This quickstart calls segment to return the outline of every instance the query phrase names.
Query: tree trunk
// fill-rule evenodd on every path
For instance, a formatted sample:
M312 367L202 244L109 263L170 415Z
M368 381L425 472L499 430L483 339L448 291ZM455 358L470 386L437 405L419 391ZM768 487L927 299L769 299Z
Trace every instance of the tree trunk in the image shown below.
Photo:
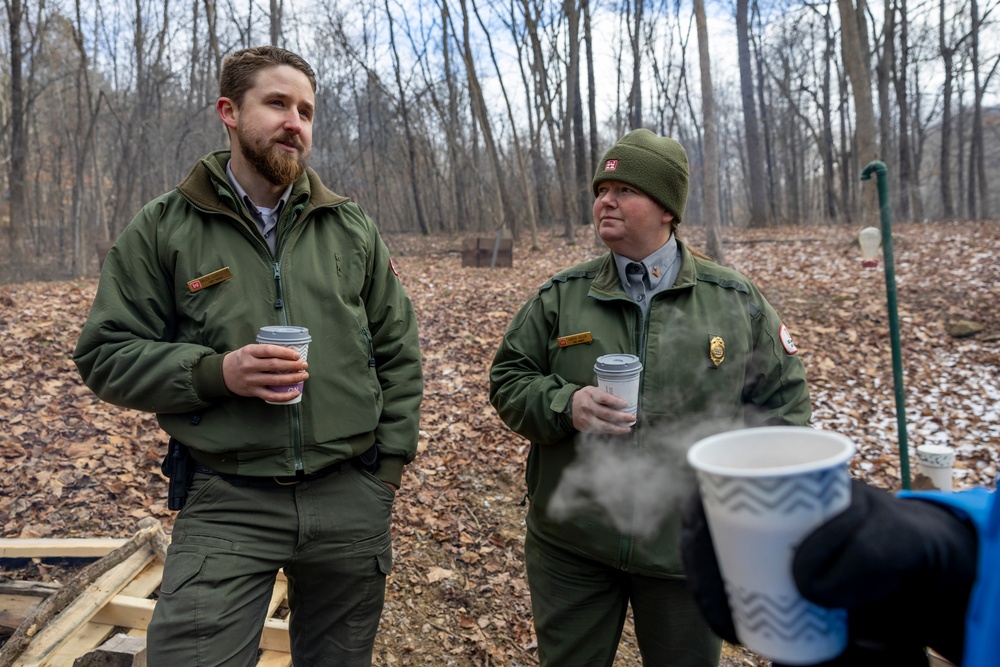
M394 75L399 96L399 109L402 118L406 143L410 185L418 227L423 235L429 234L424 214L421 194L419 186L415 144L406 94L402 81L401 66L395 41L394 20L387 0L385 0L385 7L389 30L390 46L392 51Z
M578 169L581 156L577 155L576 147L582 148L582 143L575 142L576 133L582 129L582 111L579 82L579 11L574 0L562 0L562 13L566 20L567 30L566 88L566 112L561 127L561 147L563 154L564 180L569 186L568 209L563 213L566 238L575 238L575 229L582 215L580 194L581 186ZM578 111L581 120L577 123Z
M939 164L939 182L942 205L942 216L948 220L955 216L955 212L951 189L951 162L950 158L951 148L952 101L953 63L955 49L947 45L945 33L945 11L947 4L946 0L939 0L939 44L944 70L940 149Z
M822 98L821 108L822 120L822 142L821 151L824 168L823 181L824 192L823 196L825 217L829 220L834 220L837 215L834 158L834 143L832 125L832 111L831 74L832 66L835 50L836 39L832 29L832 6L828 2L824 20L825 43L823 58Z
M970 0L970 14L971 18L970 35L970 65L972 70L974 87L969 162L969 175L967 193L967 202L968 214L971 219L984 218L988 216L987 212L988 193L986 189L984 154L984 138L982 116L982 99L984 91L981 84L979 46L980 22L978 0Z
M719 263L725 262L720 229L718 179L718 150L717 125L714 96L712 83L710 49L705 12L704 0L694 0L694 10L697 28L701 79L702 115L704 134L703 196L704 208L704 223L707 229L707 253Z
M8 227L8 257L14 278L20 278L23 270L22 232L26 225L28 218L26 193L28 142L28 136L25 123L25 92L24 88L21 31L24 8L20 0L7 0L6 5L9 24L10 54L10 122L11 152L8 171L10 197Z
M628 102L628 111L629 129L643 128L642 90L641 83L641 71L642 55L641 32L643 20L644 0L634 0L635 4L629 30L629 35L632 58L632 79Z
M841 20L842 40L842 49L845 68L854 96L856 122L854 148L856 155L856 167L860 170L878 158L878 153L869 68L868 66L870 49L867 39L862 39L861 25L865 20L865 0L858 0L857 10L851 0L838 0ZM877 188L874 184L863 189L860 218L866 225L878 219L877 197Z
M497 59L492 39L488 30L479 13L478 7L473 1L473 8L478 22L485 36L490 54L501 90L513 139L517 166L517 170L522 191L525 195L524 199L527 210L527 217L531 238L530 247L533 251L539 249L537 234L537 215L534 203L534 197L530 195L536 188L529 177L525 160L519 159L523 152L512 105L501 75L501 66ZM517 226L512 223L510 227L512 234L516 238Z
M899 120L898 141L900 194L899 199L899 207L900 217L904 220L912 219L912 200L915 187L913 180L912 150L910 137L909 104L907 85L907 72L909 65L908 21L906 0L898 0L899 26L899 56L893 68L893 81L895 90Z
M282 26L283 4L281 0L270 0L269 9L270 44L274 46L280 46L282 31Z
M878 121L880 148L879 154L887 160L892 153L891 148L891 114L889 94L890 79L895 63L895 41L896 19L895 9L891 0L883 0L884 25L883 30L883 47L876 66L878 100L880 112ZM895 173L890 180L890 182L896 177Z
M596 87L594 69L594 59L589 0L580 0L584 19L584 39L586 47L586 54L588 77L588 104L589 126L589 154L587 186L588 200L593 203L592 180L591 176L596 170L596 163L599 159L599 148L597 124L596 99ZM587 206L588 220L592 221L592 206Z
M763 142L767 189L766 196L769 206L768 216L772 221L776 216L779 197L777 196L774 173L775 169L773 152L771 144L771 132L770 121L766 99L767 88L765 84L763 47L756 39L752 39L753 54L757 65L756 73L757 77L756 95L758 100L759 116L759 129ZM759 5L755 0L753 13L759 19ZM752 28L749 35L752 38Z
M456 219L466 220L464 192L459 191L457 177L460 151L459 142L462 131L459 121L456 84L451 65L451 49L448 28L451 23L450 10L447 0L441 0L441 46L445 81L447 93L447 131L445 135L448 159L448 191L452 213L447 219L445 229L451 233L457 230Z
M499 156L489 120L488 111L474 66L474 61L469 33L469 19L466 0L460 0L463 21L462 44L462 54L467 74L471 101L482 132L487 155L493 168L496 186L495 191L501 213L495 229L499 230L506 224L510 224L512 236L517 239L515 223L516 219L510 209L510 201L504 182L504 173L501 167Z
M577 0L564 0L563 5L568 24L569 60L567 71L567 87L568 97L567 106L572 116L572 136L574 175L573 182L578 193L577 199L578 211L576 218L579 224L586 225L590 223L592 216L592 199L585 141L582 92L580 84L580 9L577 5Z
M761 140L755 104L749 38L748 0L737 0L737 33L742 105L746 135L747 175L749 182L748 194L749 204L749 225L754 228L765 227L769 224L766 199L766 186L763 167L764 163L761 152Z

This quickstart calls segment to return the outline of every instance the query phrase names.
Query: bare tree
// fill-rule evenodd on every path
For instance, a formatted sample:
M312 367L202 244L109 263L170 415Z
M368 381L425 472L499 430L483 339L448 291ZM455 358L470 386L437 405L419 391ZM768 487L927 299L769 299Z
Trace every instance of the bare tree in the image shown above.
M586 56L588 75L588 95L589 139L590 168L594 170L594 164L598 159L598 140L596 98L596 85L594 71L594 59L591 23L590 4L589 0L581 0L581 7L584 19L584 39L586 47ZM588 178L588 195L593 196L590 189Z
M858 0L857 10L851 0L838 0L841 22L842 50L844 65L853 93L856 126L853 144L857 159L856 166L861 169L878 158L878 152L869 67L870 47L867 38L867 31L862 29L865 25L865 0ZM862 199L864 203L861 219L876 219L878 214L876 206L877 198L877 189L873 187L864 188Z
M766 183L764 182L763 159L761 152L761 137L758 123L754 97L754 87L751 66L748 7L749 0L737 0L736 21L740 78L746 139L747 167L746 173L749 183L749 226L754 227L765 227L769 224L766 200Z
M960 37L950 45L946 34L946 9L951 5L945 0L939 0L939 47L944 69L943 98L939 163L939 182L943 216L947 218L955 217L955 208L951 188L952 99L954 74L954 58L964 40L968 38L969 32Z
M28 135L26 131L26 112L23 49L21 36L24 7L20 0L4 0L9 24L10 56L10 139L11 151L8 172L10 198L8 222L8 251L14 275L20 277L23 256L22 241L22 230L28 218L27 212L26 189L28 150Z
M712 86L710 47L705 13L704 0L694 0L694 11L697 27L701 81L702 112L704 137L703 144L703 181L704 223L707 229L707 252L719 263L725 262L721 238L719 208L718 175L718 141L714 94Z
M577 213L575 217L585 226L591 219L591 203L593 197L589 186L588 169L584 133L582 93L580 83L580 30L581 8L577 5L578 0L563 0L563 7L567 22L568 61L567 66L567 107L571 115L572 132L568 145L572 146L574 172L572 180L578 193L576 200Z
M466 70L473 109L482 132L487 154L494 171L496 196L498 201L498 209L501 213L499 222L495 226L498 230L505 226L509 228L514 239L518 238L517 220L510 210L510 201L505 185L497 147L493 134L486 103L475 67L469 31L470 24L466 0L460 0L463 21L461 45L462 55Z
M982 75L983 70L980 53L980 35L983 23L996 4L980 16L978 0L969 0L971 24L970 29L970 62L973 78L973 115L970 142L969 171L969 180L967 192L967 206L969 218L989 218L990 214L988 185L985 164L985 149L982 104L984 95L989 83L1000 62L1000 55L995 58L985 79Z
M83 35L83 25L80 0L76 0L75 7L76 22L73 33L73 39L79 55L79 63L76 75L76 127L84 131L75 148L75 157L70 216L70 224L73 231L73 247L71 265L73 273L79 275L83 259L83 233L84 227L81 215L85 191L86 165L90 158L103 98L102 94L95 95L90 82L90 59L87 53ZM98 194L102 191L100 174L95 170L90 178ZM101 241L106 241L108 229L103 227Z
M628 111L629 129L643 128L642 101L642 48L641 39L643 20L644 0L627 0L626 7L633 1L634 5L629 13L629 40L632 57L632 69L631 86L628 101Z
M523 155L519 132L516 126L513 108L501 75L500 65L497 58L492 39L482 20L477 6L473 2L473 7L480 26L483 30L489 49L490 56L500 85L514 144L515 160L522 190L525 194L525 200L531 240L530 249L535 250L539 249L537 237L537 215L534 203L535 199L531 194L535 189L529 176L525 161L519 158Z
M282 0L269 0L269 29L270 44L277 46L281 44L282 34L283 4Z
M397 86L399 108L402 119L407 149L407 154L409 169L409 179L417 221L421 233L425 235L429 233L424 215L421 194L418 182L418 170L416 166L416 150L406 93L402 79L402 66L400 62L395 37L394 20L387 0L385 0L384 4L388 20L390 43L393 58L395 79Z
M907 0L899 0L896 9L899 16L899 55L892 70L892 77L896 97L898 117L898 129L899 179L900 189L899 198L900 214L903 219L910 219L912 215L912 201L915 189L910 129L909 96L907 88L907 80L909 64L909 19L907 15Z

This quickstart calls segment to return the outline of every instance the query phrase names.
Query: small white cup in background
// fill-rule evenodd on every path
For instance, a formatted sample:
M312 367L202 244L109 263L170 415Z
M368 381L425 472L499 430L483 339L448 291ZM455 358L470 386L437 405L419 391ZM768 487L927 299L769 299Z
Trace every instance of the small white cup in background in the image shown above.
M688 452L688 461L694 469L738 638L750 649L774 661L790 665L809 665L832 659L844 651L847 639L847 611L821 607L803 599L794 583L791 566L795 548L815 527L847 508L850 501L850 475L847 463L854 451L854 443L840 434L804 427L783 426L743 429L711 436L696 443Z
M945 491L953 491L953 468L956 455L954 448L946 445L925 444L917 447L916 451L918 464L918 472L930 479L932 484L938 489Z
M609 354L598 357L594 367L598 388L617 397L624 398L630 404L621 411L636 415L637 411L642 364L637 356L629 354Z

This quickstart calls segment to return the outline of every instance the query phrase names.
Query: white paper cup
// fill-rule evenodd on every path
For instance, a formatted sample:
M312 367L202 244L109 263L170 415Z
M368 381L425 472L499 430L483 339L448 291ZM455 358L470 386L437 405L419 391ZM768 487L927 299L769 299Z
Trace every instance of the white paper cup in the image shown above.
M808 428L787 426L743 429L715 435L697 442L688 452L688 462L694 467L738 639L752 650L772 660L790 665L810 665L834 658L845 650L847 638L847 615L845 610L824 608L808 602L799 593L792 578L791 564L795 549L805 536L826 520L847 508L850 501L850 476L847 462L855 450L851 441L842 435Z
M294 326L265 326L260 328L256 339L256 343L278 345L291 348L299 352L302 362L307 360L308 349L311 338L307 328ZM275 405L292 405L301 401L304 388L304 382L294 383L295 384L268 386L269 390L280 392L300 391L299 395L292 400L280 402L270 401L264 402Z
M918 472L930 479L932 484L939 490L948 491L953 491L953 467L956 454L954 448L944 445L927 444L917 447L916 452L918 463Z
M636 416L638 404L640 380L642 365L638 357L630 354L610 354L598 357L594 367L598 388L617 397L623 398L628 401L628 406L621 410Z

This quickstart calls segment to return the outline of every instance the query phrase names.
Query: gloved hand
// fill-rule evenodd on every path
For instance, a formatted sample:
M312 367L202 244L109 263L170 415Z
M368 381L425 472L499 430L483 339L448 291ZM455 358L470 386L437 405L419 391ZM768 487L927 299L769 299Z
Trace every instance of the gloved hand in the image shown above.
M946 508L916 499L902 499L854 480L850 507L812 532L797 549L792 565L794 581L805 598L819 605L848 609L848 647L843 655L823 665L843 667L865 665L927 665L923 647L930 646L956 664L961 663L965 613L975 576L978 540L973 526ZM736 636L700 498L695 492L684 507L681 548L690 587L710 626L726 641L735 642Z

